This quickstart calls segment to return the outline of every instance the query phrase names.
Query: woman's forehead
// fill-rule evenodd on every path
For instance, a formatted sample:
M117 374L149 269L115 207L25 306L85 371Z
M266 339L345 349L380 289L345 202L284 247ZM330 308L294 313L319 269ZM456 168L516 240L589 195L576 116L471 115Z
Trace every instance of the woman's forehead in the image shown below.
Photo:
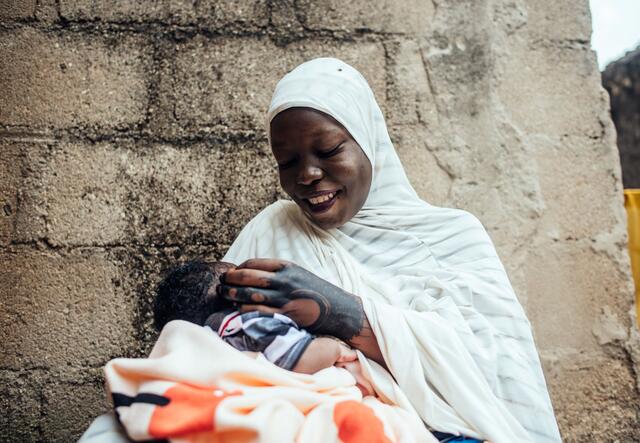
M309 108L290 108L275 116L270 125L272 145L276 147L287 143L291 137L303 137L311 139L321 139L327 137L344 135L349 133L342 125L331 116L319 111Z

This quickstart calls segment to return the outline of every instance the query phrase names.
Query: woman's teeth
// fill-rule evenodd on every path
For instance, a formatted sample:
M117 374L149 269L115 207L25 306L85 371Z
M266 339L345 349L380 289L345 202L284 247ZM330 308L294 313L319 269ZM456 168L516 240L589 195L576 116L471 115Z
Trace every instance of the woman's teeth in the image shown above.
M331 193L320 196L307 199L312 203L310 204L316 205L327 201L333 198L335 194L336 193Z

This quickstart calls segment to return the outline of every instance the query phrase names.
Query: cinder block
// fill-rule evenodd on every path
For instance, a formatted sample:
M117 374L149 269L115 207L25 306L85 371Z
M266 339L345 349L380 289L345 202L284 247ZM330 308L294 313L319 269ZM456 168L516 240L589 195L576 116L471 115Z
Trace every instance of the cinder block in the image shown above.
M126 293L124 283L117 287L115 283L122 280L121 270L104 252L85 250L65 254L20 247L1 253L0 262L4 263L0 270L0 328L3 341L0 353L3 368L17 369L44 368L51 370L85 366L102 366L110 357L123 355L136 344L133 326L135 310L135 294Z
M423 127L416 125L411 126L390 127L390 135L410 181L412 185L420 197L431 204L439 206L446 206L449 202L449 195L452 184L451 178L439 163L436 154L430 148L429 143L432 139L429 131Z
M27 28L16 31L6 31L0 35L0 59L8 62L0 64L0 88L3 92L3 105L0 109L0 124L12 126L27 126L31 128L80 126L84 125L102 128L121 128L139 124L144 120L148 102L147 83L150 66L150 53L144 38L120 35L116 38L88 37L83 35L47 33Z
M424 123L433 130L438 124L438 113L434 97L430 88L427 70L418 42L411 40L403 40L398 42L391 42L387 44L387 50L392 60L389 68L391 81L387 91L389 100L387 120L388 124L407 124Z
M632 290L629 284L628 273L619 268L619 261L607 253L596 253L592 248L590 241L556 242L539 240L529 251L525 265L527 299L527 312L535 333L538 349L543 353L553 353L564 355L580 352L601 355L604 350L599 344L595 333L599 332L597 322L605 305L624 330L630 326L628 313L632 303ZM623 251L620 247L618 254L622 255Z
M125 22L159 22L182 25L198 25L219 28L232 25L242 25L246 27L254 27L267 26L269 17L266 0L227 0L207 2L195 2L183 0L176 1L166 0L151 2L127 2L112 0L91 1L87 0L78 1L62 0L60 4L61 16L70 21L95 20L120 23Z
M60 20L58 4L59 4L58 0L38 0L36 10L36 20L41 23L47 25L56 23Z
M596 138L600 136L602 128L599 120L609 118L605 112L607 105L604 97L601 93L601 81L594 53L587 49L577 49L541 43L534 47L513 47L510 58L501 62L502 75L496 91L511 122L522 131L529 134L543 134L547 136L584 135Z
M250 143L201 144L184 147L161 145L130 144L119 142L90 145L59 143L41 154L47 158L41 162L41 171L34 173L42 179L22 192L43 204L37 206L46 208L47 238L53 245L114 245L136 243L176 244L182 242L199 242L229 244L238 229L256 213L274 199L279 186L274 162L270 154ZM25 212L20 220L30 220L37 217Z
M474 33L481 29L483 25L493 20L492 11L486 0L458 0L454 2L435 2L434 7L435 7L432 26L435 31L435 37L454 37ZM499 4L506 2L500 1Z
M487 34L476 32L471 27L460 34L446 35L436 34L421 44L422 54L428 74L434 99L438 102L441 117L448 118L454 121L463 121L485 112L494 114L489 99L490 84L494 71L492 56L489 50L490 44Z
M55 144L50 152L41 172L41 186L33 190L29 189L36 199L42 199L46 208L47 236L50 242L56 245L103 245L124 243L129 226L128 209L122 203L128 192L135 192L135 184L128 180L127 171L134 168L130 159L131 151L103 145L91 146Z
M511 35L523 29L527 23L528 20L526 3L522 1L508 1L506 2L498 2L493 6L492 17L495 24L495 30L503 30L507 35Z
M110 410L111 406L108 400L104 387L100 381L97 380L91 383L74 383L54 382L44 387L43 404L44 419L42 423L44 441L64 443L72 441L77 441L82 434L96 417Z
M381 105L385 106L385 68L384 49L378 43L325 43L316 41L298 42L282 48L265 39L223 39L209 40L200 36L190 41L176 46L176 57L172 90L160 91L173 99L164 100L169 104L175 103L175 116L180 125L198 127L222 124L239 129L256 128L262 131L264 127L264 119L275 85L284 74L302 62L319 56L334 56L354 65L369 81ZM161 122L156 122L161 127L165 125Z
M427 33L435 12L434 3L429 1L411 0L403 2L401 8L395 1L387 0L372 2L361 0L346 2L335 0L326 0L320 1L304 0L295 3L297 8L296 12L307 29L316 30L347 31L351 32L366 31L409 34L422 36Z
M0 375L0 419L0 434L4 443L20 443L40 441L41 395L41 383L42 371L15 371L1 370Z
M574 41L581 40L586 43L590 42L591 34L591 16L588 1L561 0L549 2L525 2L519 7L525 11L527 19L527 31L529 35L529 39L533 41L541 39Z
M21 154L20 163L12 167L21 174L20 185L17 191L17 206L13 222L11 240L20 243L31 242L44 239L47 231L46 226L47 203L45 198L47 194L46 185L42 179L49 160L50 146L47 142L29 141L17 141L13 144L20 149Z
M172 82L166 82L172 89L159 91L161 95L169 95L166 103L172 106L174 117L182 127L214 126L225 123L234 128L263 127L263 121L270 95L277 80L278 72L286 73L286 62L276 51L274 55L275 46L266 40L246 39L222 39L210 40L200 36L175 47L175 64L167 73L172 76ZM165 126L165 122L160 122L159 127Z
M271 16L270 21L273 27L281 32L285 36L300 35L305 32L304 28L301 22L295 6L296 0L279 0L271 3Z
M244 32L266 27L269 22L269 8L267 0L219 0L211 2L196 2L196 8L197 16L206 26L211 27L220 28L229 26L233 27L237 26L239 30Z
M5 139L0 139L0 172L0 245L7 245L13 237L15 220L18 209L18 191L22 182L21 164L22 166L20 145Z
M561 433L565 442L603 441L610 442L634 442L640 434L640 422L638 418L640 403L637 393L634 373L628 361L611 358L603 359L576 356L558 361L552 364L547 364L546 378Z
M70 0L60 0L60 15L65 19L71 21L92 20L108 22L131 22L160 21L170 23L191 23L197 21L197 15L192 1L183 0L143 2L135 2L112 0L82 0L78 1Z
M36 4L36 0L0 0L0 20L9 20L33 18L35 16Z
M594 238L612 230L617 223L625 218L619 168L616 164L616 153L601 139L593 139L583 136L568 136L560 139L548 137L532 137L529 141L532 157L539 171L538 180L544 204L544 209L541 219L541 235L557 240L576 240Z

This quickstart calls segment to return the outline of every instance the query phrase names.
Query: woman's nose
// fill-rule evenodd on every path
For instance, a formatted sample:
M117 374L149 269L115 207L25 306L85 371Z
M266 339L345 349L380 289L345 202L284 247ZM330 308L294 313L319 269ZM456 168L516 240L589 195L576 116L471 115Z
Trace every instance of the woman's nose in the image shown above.
M314 165L310 164L305 164L300 170L297 177L297 183L304 185L309 185L323 177L323 173L322 169Z

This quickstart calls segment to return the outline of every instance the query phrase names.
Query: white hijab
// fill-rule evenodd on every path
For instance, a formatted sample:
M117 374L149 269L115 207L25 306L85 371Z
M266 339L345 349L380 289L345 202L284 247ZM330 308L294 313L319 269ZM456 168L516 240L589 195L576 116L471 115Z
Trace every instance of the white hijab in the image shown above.
M279 201L269 206L248 223L230 248L224 260L238 263L253 257L270 257L290 260L350 292L360 296L386 362L398 386L386 386L379 366L371 363L369 370L379 393L382 397L415 411L430 429L490 440L495 443L561 441L529 323L514 293L504 269L484 228L474 216L461 210L435 207L421 200L410 184L389 137L383 115L366 80L357 70L336 58L320 58L301 64L278 82L268 113L267 126L276 114L291 107L310 107L330 115L343 125L358 143L372 164L373 176L370 192L364 206L348 223L336 229L323 230L315 226L293 202Z

